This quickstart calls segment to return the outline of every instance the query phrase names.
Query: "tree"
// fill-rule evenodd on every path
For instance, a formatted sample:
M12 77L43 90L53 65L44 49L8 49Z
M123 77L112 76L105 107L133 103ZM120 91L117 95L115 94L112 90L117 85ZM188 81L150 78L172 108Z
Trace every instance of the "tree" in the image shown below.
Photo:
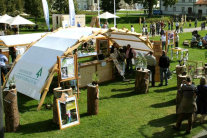
M35 17L35 23L37 23L37 18L42 16L43 15L43 11L42 4L41 0L26 0L25 3L24 7L25 5L25 12L29 14L30 14Z
M112 12L113 14L114 10L114 0L102 0L100 4L101 9L105 12L105 11ZM115 0L116 8L116 10L120 9L120 5L119 7L120 0Z
M69 1L67 0L54 0L53 4L52 5L52 9L57 11L57 13L64 14L68 14L69 12ZM73 0L74 2L74 6L76 14L78 11L78 5L77 0Z
M0 14L3 14L1 15L5 14L6 10L5 0L4 2L4 0L0 0Z
M124 0L125 2L129 4L138 3L142 3L145 8L148 8L149 12L148 16L151 17L152 15L153 6L156 5L158 0ZM178 0L161 0L163 1L163 5L166 6L171 6L175 4Z
M20 12L18 13L22 13L24 9L24 5L22 0L16 0L16 9Z

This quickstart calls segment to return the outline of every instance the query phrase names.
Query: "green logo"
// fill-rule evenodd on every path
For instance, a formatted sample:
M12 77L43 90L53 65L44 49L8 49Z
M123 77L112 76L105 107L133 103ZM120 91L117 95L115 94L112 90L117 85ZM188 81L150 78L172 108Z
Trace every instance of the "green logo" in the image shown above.
M42 68L36 73L37 77L37 78L41 76L42 74Z

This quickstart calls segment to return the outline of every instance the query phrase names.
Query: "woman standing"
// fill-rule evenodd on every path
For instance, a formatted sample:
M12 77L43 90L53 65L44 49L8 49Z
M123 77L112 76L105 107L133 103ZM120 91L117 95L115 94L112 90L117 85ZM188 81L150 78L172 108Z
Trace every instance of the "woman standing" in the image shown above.
M197 110L196 114L200 114L202 115L201 118L201 123L203 123L206 115L207 113L207 85L205 77L202 77L200 80L200 85L197 86L197 94L196 92L197 96L197 101L196 99L197 106Z

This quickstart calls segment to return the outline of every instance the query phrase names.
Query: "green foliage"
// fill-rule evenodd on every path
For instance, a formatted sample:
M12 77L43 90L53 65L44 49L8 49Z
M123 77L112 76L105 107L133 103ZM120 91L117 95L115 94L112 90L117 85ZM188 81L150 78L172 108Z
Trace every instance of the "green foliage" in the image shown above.
M95 72L94 74L93 72L92 81L95 82L99 82L99 77L97 72Z
M53 8L56 12L57 13L65 14L69 14L69 0L54 0L54 3L52 5L52 10ZM80 11L78 9L78 5L77 0L74 0L74 4L75 10L76 12Z
M0 0L0 14L3 14L1 15L5 14L6 10L5 0Z
M179 0L163 0L164 3L162 4L165 6L171 6L175 5L178 1Z
M163 21L167 23L170 19L171 20L173 19L170 17L164 17L160 18L147 18L146 21L148 23L156 22L161 21Z
M104 13L106 11L113 13L114 13L114 0L103 0L102 2L101 0L100 6ZM117 0L115 1L116 5L116 10L120 9L119 5L120 1L121 0Z

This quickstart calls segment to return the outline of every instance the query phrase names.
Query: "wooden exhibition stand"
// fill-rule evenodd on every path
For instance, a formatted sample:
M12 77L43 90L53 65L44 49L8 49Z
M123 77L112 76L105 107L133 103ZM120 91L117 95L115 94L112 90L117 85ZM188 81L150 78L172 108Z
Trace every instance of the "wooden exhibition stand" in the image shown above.
M81 63L79 67L80 67L79 72L81 76L79 80L80 82L80 87L85 87L90 83L92 82L92 78L93 74L97 72L99 79L100 84L101 82L105 82L113 79L113 61L111 59L107 58L106 59L101 61L97 60L91 61L92 62Z

